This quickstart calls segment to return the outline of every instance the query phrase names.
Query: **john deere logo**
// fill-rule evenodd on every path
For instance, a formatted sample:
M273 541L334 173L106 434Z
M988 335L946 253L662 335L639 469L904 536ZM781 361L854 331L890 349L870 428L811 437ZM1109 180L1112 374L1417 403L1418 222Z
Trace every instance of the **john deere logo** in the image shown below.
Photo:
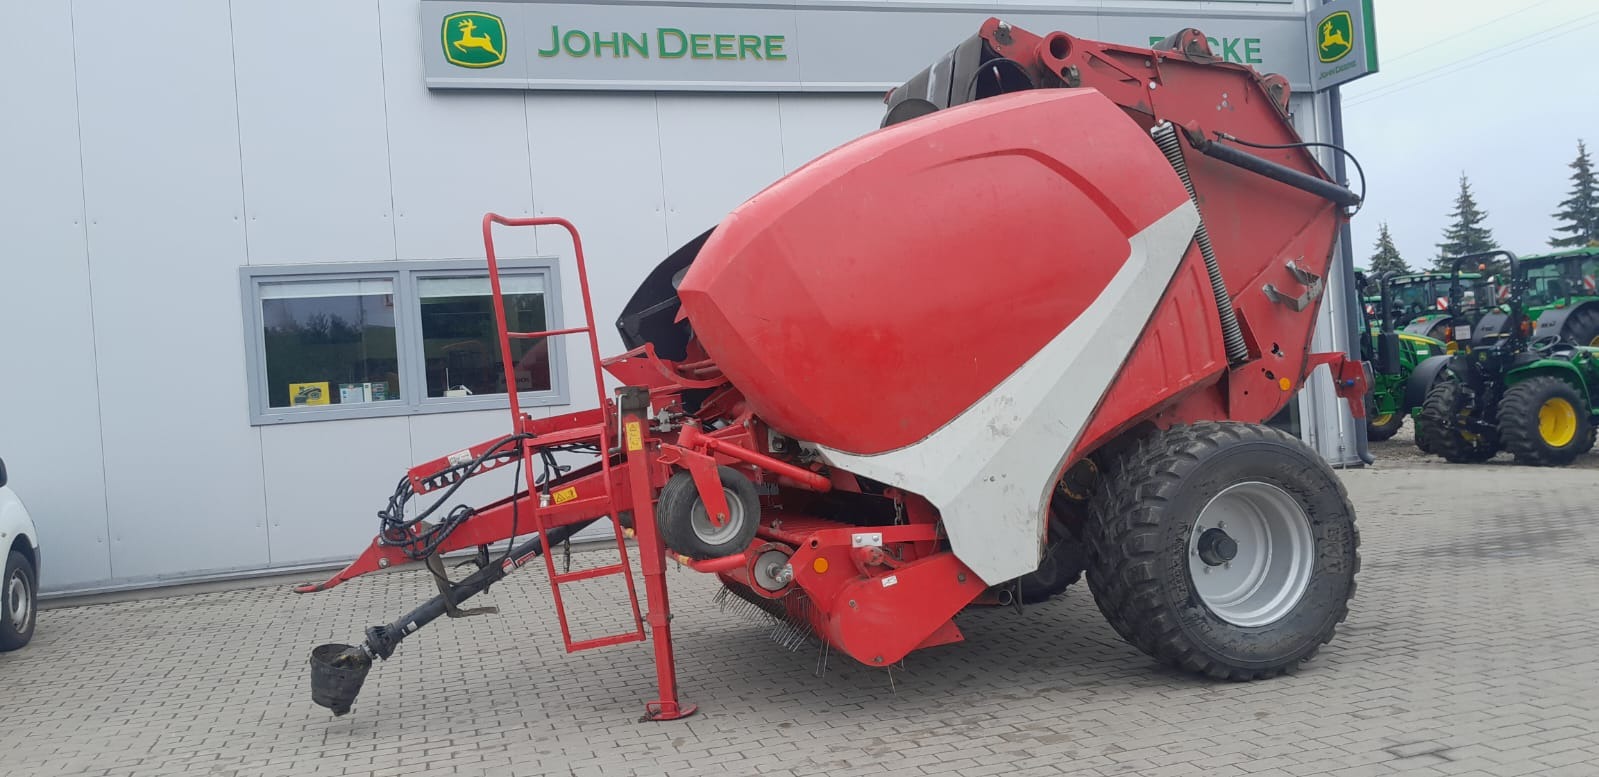
M453 65L470 68L487 68L499 65L505 61L505 30L502 20L495 15L479 12L460 12L445 16L442 22L442 38L445 57Z
M1321 63L1331 63L1336 62L1347 56L1352 51L1353 25L1351 14L1346 11L1340 11L1325 18L1320 22L1318 38L1318 57Z

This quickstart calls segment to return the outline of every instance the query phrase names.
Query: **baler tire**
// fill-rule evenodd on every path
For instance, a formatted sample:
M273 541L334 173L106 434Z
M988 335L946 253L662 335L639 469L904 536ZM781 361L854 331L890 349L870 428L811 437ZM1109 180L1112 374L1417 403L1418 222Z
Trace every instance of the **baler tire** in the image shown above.
M1562 466L1568 464L1593 446L1594 431L1586 401L1575 387L1563 380L1548 375L1529 378L1508 388L1500 401L1498 413L1499 435L1506 451L1512 453L1518 464L1537 466ZM1564 445L1554 445L1541 434L1541 410L1550 402L1564 402L1574 424L1569 430L1570 438Z
M1122 638L1164 664L1211 678L1238 681L1258 680L1291 672L1333 638L1337 625L1346 618L1359 566L1359 536L1353 509L1340 481L1323 459L1297 438L1262 424L1202 423L1151 434L1115 461L1091 503L1085 534L1089 547L1088 582L1099 609ZM1309 565L1301 593L1272 618L1245 626L1224 618L1204 599L1191 570L1190 551L1195 523L1221 494L1240 486L1274 491L1296 506L1310 541L1303 561Z
M1025 605L1044 603L1061 594L1081 579L1086 561L1084 544L1052 526L1052 540L1046 549L1038 570L1016 580L1016 592L1018 600Z
M692 476L686 471L679 470L670 477L660 493L656 506L657 523L664 545L674 551L695 560L704 560L724 557L745 551L754 539L760 520L759 498L752 481L731 467L719 466L717 470L729 507L728 521L739 526L719 530L709 538L695 528L695 518L703 516L704 508ZM701 515L696 516L696 507Z
M1418 445L1425 452L1437 455L1452 463L1479 463L1492 459L1499 449L1498 435L1487 433L1468 433L1458 428L1462 386L1457 381L1445 379L1438 382L1430 389L1423 404L1416 430Z

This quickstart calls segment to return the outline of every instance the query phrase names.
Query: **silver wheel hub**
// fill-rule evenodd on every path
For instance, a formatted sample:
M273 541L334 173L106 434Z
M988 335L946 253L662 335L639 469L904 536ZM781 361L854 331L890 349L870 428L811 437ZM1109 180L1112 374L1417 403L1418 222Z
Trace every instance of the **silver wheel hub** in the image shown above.
M724 542L736 536L745 518L743 504L732 490L724 488L724 498L727 503L729 512L725 521L718 528L710 519L703 500L696 500L691 513L691 525L695 534L701 541L714 545Z
M19 633L25 630L29 622L32 604L31 589L27 577L20 570L13 573L6 583L4 592L6 607L12 629Z
M1263 626L1278 621L1294 609L1307 591L1314 562L1314 539L1308 514L1295 498L1279 487L1261 482L1244 482L1228 487L1211 499L1192 525L1188 542L1188 564L1193 587L1209 610L1224 621L1240 627Z

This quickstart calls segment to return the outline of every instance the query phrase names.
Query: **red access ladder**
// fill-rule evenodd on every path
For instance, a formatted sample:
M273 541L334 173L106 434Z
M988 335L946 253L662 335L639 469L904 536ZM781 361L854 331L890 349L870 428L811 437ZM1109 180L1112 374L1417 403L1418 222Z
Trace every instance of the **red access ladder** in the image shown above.
M520 407L511 344L512 339L534 339L587 333L599 409L604 410L604 419L597 425L561 430L558 441L541 443L536 439L519 446L528 494L538 494L535 471L536 455L545 445L592 441L599 445L607 502L616 504L610 458L606 453L614 435L613 414L606 396L585 261L579 233L569 221L557 217L508 218L490 212L483 218L482 229L513 426L516 433L524 432L524 419ZM580 284L585 318L585 326L535 332L512 332L508 328L492 232L494 223L509 227L560 226L568 232L572 240ZM533 506L533 523L542 541L543 554L566 650L570 652L644 640L646 635L622 528L615 516L611 517L619 561L613 564L570 572L557 572L547 535L549 527L542 499L529 499ZM630 631L573 641L560 588L564 584L619 574L625 580L634 628ZM547 293L560 293L557 288Z

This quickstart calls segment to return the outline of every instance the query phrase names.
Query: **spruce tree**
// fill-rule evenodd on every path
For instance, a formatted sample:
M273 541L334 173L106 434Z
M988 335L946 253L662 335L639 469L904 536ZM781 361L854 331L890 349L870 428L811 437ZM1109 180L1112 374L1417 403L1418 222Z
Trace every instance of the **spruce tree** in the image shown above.
M1391 236L1388 226L1385 222L1381 224L1373 255L1369 259L1370 276L1376 278L1387 272L1402 274L1410 272L1410 269L1401 256Z
M1550 245L1559 248L1573 248L1599 244L1599 181L1596 177L1592 160L1583 142L1579 140L1577 158L1568 166L1574 171L1571 177L1572 185L1569 198L1560 203L1561 210L1552 215L1563 223L1555 229L1559 233L1567 233L1550 239Z
M1454 257L1494 250L1500 247L1490 231L1483 223L1488 214L1479 207L1474 198L1466 175L1462 173L1459 180L1460 188L1451 217L1451 223L1444 233L1444 241L1436 245L1441 251L1434 264L1437 269L1446 271L1450 269ZM1502 262L1493 262L1488 269L1490 273L1498 271Z

